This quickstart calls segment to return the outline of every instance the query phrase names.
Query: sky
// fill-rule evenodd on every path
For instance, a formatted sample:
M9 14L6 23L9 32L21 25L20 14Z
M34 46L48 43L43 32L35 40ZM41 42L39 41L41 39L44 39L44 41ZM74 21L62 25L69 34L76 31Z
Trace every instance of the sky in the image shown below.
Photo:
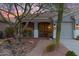
M71 9L75 9L79 8L79 3L67 3L66 6ZM36 7L32 6L32 10L31 13L32 13L39 9L40 8ZM3 12L3 13L5 16L6 17L7 17L7 13ZM0 7L4 6L5 9L6 7L2 4L0 4ZM20 15L21 13L22 12L20 8L19 9ZM12 12L16 14L16 12L15 11ZM11 14L10 17L13 17ZM14 8L12 9L14 10Z
M31 8L33 10L29 11L31 12L32 15L33 13L33 12L37 11L39 8L39 7L33 5ZM7 9L6 5L2 4L0 4L0 8L6 10L7 10ZM16 16L17 14L15 8L16 7L12 7L12 8L11 12L15 14ZM18 7L19 16L20 15L21 15L23 11L21 7ZM3 16L4 14L6 18L8 13L4 12L3 13L2 11ZM10 17L14 17L14 16L10 14Z
M73 8L74 9L79 8L79 3L68 3L66 4L68 8Z

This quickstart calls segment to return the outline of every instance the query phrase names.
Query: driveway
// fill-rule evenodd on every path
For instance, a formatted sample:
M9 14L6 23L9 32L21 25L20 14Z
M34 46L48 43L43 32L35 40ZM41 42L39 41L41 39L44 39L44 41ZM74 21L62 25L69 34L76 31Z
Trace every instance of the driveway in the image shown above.
M78 40L70 39L62 39L61 42L64 46L68 48L68 49L74 51L79 57L79 41Z

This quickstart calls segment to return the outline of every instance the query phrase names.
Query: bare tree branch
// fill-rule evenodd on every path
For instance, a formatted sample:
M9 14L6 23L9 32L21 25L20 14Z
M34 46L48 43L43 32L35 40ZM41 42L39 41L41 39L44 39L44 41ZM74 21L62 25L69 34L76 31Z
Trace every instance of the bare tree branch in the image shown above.
M17 4L15 2L14 4L17 15L19 21L19 11L17 7Z
M0 15L2 18L2 22L0 19L1 22L8 23L7 19L3 16L1 12L0 11Z
M0 11L2 11L10 14L16 17L17 17L15 14L9 11L3 10L5 9L0 9Z
M22 15L19 16L21 20L30 13L31 9L31 8L33 4L31 4L31 5L26 3L25 6L24 13L23 11ZM26 7L29 6L29 9L27 13L26 12ZM16 26L19 22L14 25ZM16 19L15 23L17 21Z
M33 20L35 20L33 19L37 17L41 14L43 14L41 12L36 14L30 19L29 19L25 26L24 25L23 29L27 27L29 22ZM26 18L25 17L25 19L26 19Z
M28 4L27 6L29 6L29 9L26 14L26 12L23 13L21 18L20 19L24 18L26 16L31 12L31 8L33 4L32 5Z
M38 12L37 13L42 9L43 5L42 3L39 7L39 9L34 13Z
M21 7L24 11L25 8L23 6L17 3L17 6Z
M24 15L26 13L27 9L27 2L25 5L24 12L21 14Z
M10 19L9 13L7 15L9 22L11 22ZM10 11L8 8L8 12Z

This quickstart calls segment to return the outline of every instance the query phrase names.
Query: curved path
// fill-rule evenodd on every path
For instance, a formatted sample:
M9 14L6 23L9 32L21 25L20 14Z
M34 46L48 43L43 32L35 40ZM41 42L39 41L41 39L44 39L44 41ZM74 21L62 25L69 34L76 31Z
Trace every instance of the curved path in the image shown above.
M36 46L30 53L26 54L28 56L42 56L43 51L47 45L51 44L52 42L52 40L42 40L44 39L40 40Z

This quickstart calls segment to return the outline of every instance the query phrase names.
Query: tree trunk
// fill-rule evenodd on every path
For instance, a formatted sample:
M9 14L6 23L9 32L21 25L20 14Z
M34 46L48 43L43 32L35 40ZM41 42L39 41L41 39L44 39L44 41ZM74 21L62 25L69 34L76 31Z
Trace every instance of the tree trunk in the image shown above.
M18 27L15 27L16 32L15 33L15 38L17 43L21 43L22 33L22 25L20 21L17 26Z
M60 43L61 30L61 24L63 17L64 4L63 3L59 3L61 4L57 4L59 5L58 10L58 17L56 30L56 44L59 45Z

